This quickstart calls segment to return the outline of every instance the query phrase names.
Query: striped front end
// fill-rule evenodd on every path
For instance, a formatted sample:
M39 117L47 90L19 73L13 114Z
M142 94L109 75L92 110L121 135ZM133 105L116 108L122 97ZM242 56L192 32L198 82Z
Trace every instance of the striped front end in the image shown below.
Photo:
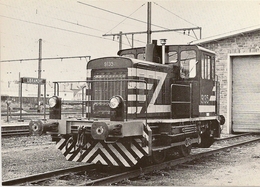
M93 71L90 69L88 69L88 80L101 81L99 82L94 82L89 88L86 95L87 100L91 101L91 107L86 109L88 113L89 111L95 117L109 117L109 110L108 101L112 96L116 95L120 95L128 103L125 109L129 117L139 118L137 117L144 117L146 112L149 116L169 115L171 110L170 108L169 99L163 95L170 94L165 92L165 86L170 86L169 83L166 85L166 78L170 75L166 72L154 70L149 70L138 68L128 67L128 68L110 71L101 70L97 70ZM145 81L148 83L141 82L139 81ZM119 81L124 79L126 81Z
M97 164L112 166L116 166L131 167L137 164L138 160L140 160L143 156L148 155L149 150L148 146L142 148L142 139L138 138L134 139L130 144L127 142L105 143L104 141L97 141L90 143L89 141L86 145L86 148L82 150L79 148L74 149L76 142L71 143L67 143L68 139L62 138L56 145L59 150L61 150L62 154L65 156L66 160L70 161L90 163Z
M115 141L111 141L97 140L92 139L89 134L84 137L88 137L83 140L84 143L83 146L78 146L76 140L71 142L72 138L68 136L62 137L56 145L57 149L59 149L68 161L72 161L105 165L110 166L114 166L131 167L137 164L140 159L145 156L151 155L151 151L152 131L148 125L143 125L141 133L137 136L130 136L123 138L119 138ZM131 126L131 123L126 125Z

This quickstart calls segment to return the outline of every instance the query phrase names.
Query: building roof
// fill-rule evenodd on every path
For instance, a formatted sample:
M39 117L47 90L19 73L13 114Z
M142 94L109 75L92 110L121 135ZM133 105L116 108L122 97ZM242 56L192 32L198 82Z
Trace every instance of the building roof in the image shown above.
M246 33L254 32L259 30L260 32L260 25L256 25L256 26L246 28L239 30L233 31L226 33L214 36L201 39L190 42L189 44L195 44L193 45L199 44L203 44L208 43L214 41L216 41L228 38L235 36L242 35Z

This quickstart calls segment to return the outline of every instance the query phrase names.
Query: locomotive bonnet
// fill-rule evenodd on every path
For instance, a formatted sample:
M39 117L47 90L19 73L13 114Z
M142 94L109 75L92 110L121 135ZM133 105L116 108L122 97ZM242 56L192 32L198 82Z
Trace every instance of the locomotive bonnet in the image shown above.
M82 104L85 114L80 118L69 118L64 116L61 111L62 99L58 95L58 85L64 82L55 82L55 96L50 99L50 119L46 121L30 121L30 127L40 126L41 131L50 134L57 147L68 161L73 161L114 166L133 167L145 158L154 163L159 163L164 161L167 155L177 152L181 156L189 156L192 146L207 148L211 146L216 138L220 137L222 126L225 122L224 116L219 115L219 83L215 74L215 53L204 48L194 45L158 45L156 40L144 47L119 50L118 56L93 59L88 62L86 67L87 75L86 80L78 81L85 84L82 90Z

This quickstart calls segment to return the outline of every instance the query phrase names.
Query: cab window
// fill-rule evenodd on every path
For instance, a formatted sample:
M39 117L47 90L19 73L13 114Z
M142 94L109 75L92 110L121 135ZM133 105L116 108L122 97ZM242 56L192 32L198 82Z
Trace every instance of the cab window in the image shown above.
M178 53L175 51L170 51L168 54L168 63L177 63L178 57Z
M215 61L214 57L204 54L202 57L201 68L201 75L202 79L206 79L211 80L209 79L214 79L215 75L215 66L214 59Z
M140 53L137 55L137 59L141 60L145 60L145 53Z
M184 50L186 51L182 51L180 55L180 74L181 78L194 78L196 75L196 67L197 63L196 56L196 52L193 50Z
M135 58L134 54L126 54L122 55L123 57L134 58Z

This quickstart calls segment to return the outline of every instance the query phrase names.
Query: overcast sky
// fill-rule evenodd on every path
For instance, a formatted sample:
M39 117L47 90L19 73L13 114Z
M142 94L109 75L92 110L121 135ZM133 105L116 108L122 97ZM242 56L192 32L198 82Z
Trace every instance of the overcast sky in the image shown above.
M33 58L38 58L39 52L39 39L42 38L42 57L55 57L88 55L92 58L117 55L118 45L118 37L102 37L103 34L119 33L120 32L146 31L147 11L147 2L140 0L117 1L113 0L99 1L101 0L0 0L0 19L1 23L0 40L0 56L1 60ZM152 30L174 29L192 27L202 27L202 38L204 38L254 26L260 25L260 0L225 0L221 1L197 0L170 0L168 1L156 1L152 2ZM52 79L60 78L52 74L58 68L60 72L66 71L68 66L71 71L76 72L80 69L85 69L86 61L82 60L64 61L62 68L60 60L49 62L43 62L43 69L45 69L45 76L53 75ZM13 65L18 69L26 67L26 71L22 70L22 76L32 76L37 77L37 61L30 61L32 62L13 63L11 68L5 63L1 63L1 82L4 79L13 79L19 77L15 71L11 76L6 72L14 71ZM187 43L197 39L192 33L173 32L169 33L152 34L152 39L156 39L167 38L167 44L180 44ZM135 47L145 46L146 40L146 35L134 35L134 43ZM131 36L123 37L123 48L130 48ZM49 64L55 64L55 68L49 69ZM197 38L200 33L196 31ZM82 73L82 78L86 75ZM128 16L132 18L125 18Z

